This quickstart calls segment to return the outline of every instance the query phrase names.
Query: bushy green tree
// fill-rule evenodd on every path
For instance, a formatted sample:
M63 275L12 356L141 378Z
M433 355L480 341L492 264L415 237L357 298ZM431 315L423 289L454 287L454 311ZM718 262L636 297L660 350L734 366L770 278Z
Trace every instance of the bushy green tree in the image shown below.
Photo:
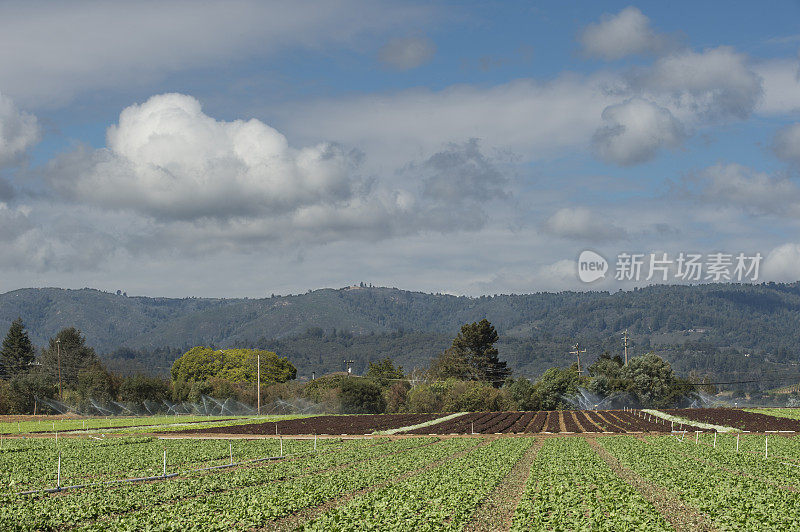
M628 381L622 378L623 361L620 356L611 357L608 353L604 353L587 369L590 376L590 381L587 387L589 391L602 397L606 397L618 392L626 391L629 385Z
M386 412L394 413L401 412L404 408L407 402L408 397L408 393L411 387L409 383L404 381L393 381L384 390L384 397L386 404Z
M441 410L445 412L472 411L506 411L514 408L513 400L508 390L495 388L491 384L478 381L462 381L452 380L447 382L446 390L443 397Z
M101 401L107 401L111 400L116 396L116 392L112 378L99 361L82 368L78 373L78 380L76 390L84 401L94 400Z
M217 378L236 383L255 383L257 379L257 360L260 356L261 378L262 384L285 382L296 377L297 369L285 358L281 358L274 352L262 350L244 349L231 349L215 350L208 347L195 347L188 351L174 362L171 372L174 381L188 382L208 380L212 378Z
M578 373L576 363L569 368L551 368L547 370L535 384L535 388L534 399L542 410L553 410L570 409L574 406L566 399L577 394L579 387L585 385L585 381Z
M535 385L528 379L522 377L517 379L508 379L504 387L508 392L513 400L518 410L540 410L540 405L536 393Z
M386 357L386 358L376 363L370 361L365 377L373 380L381 386L387 386L391 381L405 378L402 366L395 367L391 357Z
M7 392L7 400L9 405L10 413L17 414L29 414L34 412L41 413L48 412L49 408L41 401L55 398L57 391L57 384L53 378L44 371L33 371L29 373L18 375L10 380Z
M376 383L370 380L361 378L347 378L342 381L339 396L341 404L341 411L344 413L381 413L385 411L386 406L381 387Z
M168 381L161 378L148 376L141 374L137 374L124 379L121 384L119 390L119 400L132 403L142 403L146 400L156 402L160 402L170 397L170 386Z
M622 368L621 378L627 381L627 391L633 395L643 407L655 408L673 406L685 391L681 383L675 376L669 363L652 353L644 355L630 359L628 364Z
M29 364L33 362L35 358L35 350L25 329L23 322L21 318L16 318L12 323L7 334L2 343L2 347L0 350L0 377L10 378L20 374L26 373L30 368Z
M442 404L440 390L437 390L435 385L431 384L421 384L414 387L408 392L406 403L404 410L408 412L419 413L427 413L440 412Z

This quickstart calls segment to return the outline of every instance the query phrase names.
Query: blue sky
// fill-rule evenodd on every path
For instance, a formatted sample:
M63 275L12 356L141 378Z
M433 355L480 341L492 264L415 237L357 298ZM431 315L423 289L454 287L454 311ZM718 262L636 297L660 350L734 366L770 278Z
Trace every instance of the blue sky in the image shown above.
M0 11L0 123L0 292L28 286L94 287L143 295L249 297L365 282L417 290L473 295L547 290L628 288L655 281L613 278L619 253L654 254L761 254L758 280L800 280L800 54L800 3L662 2L501 2L382 3L351 0L270 3L240 0L233 2L4 2ZM577 258L584 249L600 253L610 264L607 276L589 284L579 280ZM673 265L668 282L686 282Z

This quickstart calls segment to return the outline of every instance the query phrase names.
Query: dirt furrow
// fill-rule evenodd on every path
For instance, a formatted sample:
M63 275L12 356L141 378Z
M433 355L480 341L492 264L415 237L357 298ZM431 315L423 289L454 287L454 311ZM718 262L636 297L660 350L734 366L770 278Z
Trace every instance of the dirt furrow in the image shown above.
M709 518L694 507L680 500L675 494L664 488L644 479L629 469L621 465L619 461L599 444L595 438L587 438L588 442L615 473L638 491L645 499L651 503L678 532L685 531L711 531L715 530Z
M537 439L531 447L520 458L509 473L487 497L477 509L471 521L463 530L469 532L490 532L510 529L516 509L522 496L536 456L543 442Z
M392 484L400 482L410 477L418 475L441 465L447 461L459 458L481 446L488 444L490 440L487 439L469 448L432 462L424 466L405 473L394 479L361 489L330 500L320 505L304 509L273 521L268 525L256 530L283 531L295 530L303 523L313 520L330 510L348 503L353 498L367 494Z

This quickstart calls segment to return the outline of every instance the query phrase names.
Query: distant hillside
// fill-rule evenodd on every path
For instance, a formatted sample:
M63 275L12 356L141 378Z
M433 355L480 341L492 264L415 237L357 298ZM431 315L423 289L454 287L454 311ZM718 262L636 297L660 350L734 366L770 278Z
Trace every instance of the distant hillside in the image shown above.
M357 360L356 370L382 356L394 356L409 368L423 365L448 344L463 323L488 318L501 334L501 353L520 374L537 374L550 365L566 365L568 346L577 340L589 347L589 361L605 350L620 352L620 334L627 328L631 334L632 354L652 349L662 352L680 371L700 370L731 378L752 375L765 379L779 371L793 373L800 357L800 283L758 285L655 286L628 292L565 292L471 298L429 294L386 288L322 289L299 295L254 299L180 299L129 297L94 290L22 289L0 295L0 329L6 330L12 320L21 315L35 344L42 345L61 328L74 325L84 332L89 344L105 355L117 351L114 364L143 369L157 365L164 372L178 352L195 345L274 347L297 363L301 375L341 369L344 358ZM159 363L148 363L148 356Z

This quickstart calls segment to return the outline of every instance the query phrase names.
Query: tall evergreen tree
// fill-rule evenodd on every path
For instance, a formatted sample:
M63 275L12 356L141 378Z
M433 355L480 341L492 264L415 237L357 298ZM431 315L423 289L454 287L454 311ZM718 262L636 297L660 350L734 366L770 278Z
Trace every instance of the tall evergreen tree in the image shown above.
M21 318L17 318L11 325L9 330L2 343L2 348L0 351L0 375L10 378L27 372L30 364L35 359L35 351L26 331Z
M43 352L42 361L49 375L57 378L59 363L59 350L62 381L64 387L75 388L78 383L78 375L81 370L99 361L94 349L85 345L86 339L76 327L69 327L58 332L55 338L50 338L48 347Z
M499 337L495 329L488 320L484 319L479 322L463 325L460 332L453 341L451 348L447 350L434 361L431 368L433 375L439 378L453 377L465 380L481 380L490 382L494 387L500 387L511 374L511 370L507 368L507 362L499 360L498 351L494 346Z

